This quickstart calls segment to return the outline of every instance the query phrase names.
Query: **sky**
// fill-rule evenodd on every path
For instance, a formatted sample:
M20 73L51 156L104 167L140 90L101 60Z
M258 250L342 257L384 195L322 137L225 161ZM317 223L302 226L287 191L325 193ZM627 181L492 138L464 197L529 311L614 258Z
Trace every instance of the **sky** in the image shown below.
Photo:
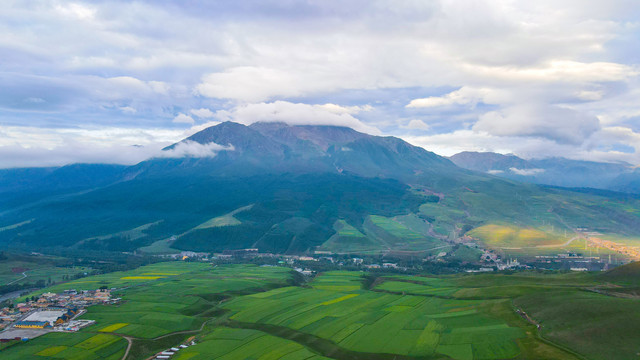
M388 0L332 0L108 1L3 0L0 4L0 168L62 165L75 162L133 164L159 154L159 149L222 120L248 124L258 121L282 121L291 124L343 125L375 135L393 135L447 157L461 151L491 151L533 158L560 156L575 159L640 164L640 3L634 0Z

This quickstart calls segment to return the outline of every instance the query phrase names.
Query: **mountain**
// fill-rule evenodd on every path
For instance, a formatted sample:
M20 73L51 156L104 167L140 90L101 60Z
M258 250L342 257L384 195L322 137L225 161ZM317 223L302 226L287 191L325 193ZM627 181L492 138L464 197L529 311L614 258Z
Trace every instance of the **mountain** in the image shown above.
M488 152L462 152L450 157L451 161L463 168L486 173L519 181L540 184L575 188L580 187L593 188L636 193L640 193L640 171L633 171L631 165L624 163L606 163L574 160L558 157L542 159L534 159L526 160L511 154L505 155Z
M3 204L0 213L0 246L27 249L66 248L117 251L169 252L178 250L217 251L255 247L267 252L306 253L316 250L370 254L391 253L436 255L444 250L455 254L460 246L453 243L471 229L489 246L499 246L481 237L492 227L574 231L580 227L620 237L640 236L640 201L637 197L573 191L522 183L458 167L450 160L394 137L374 136L335 126L292 126L280 123L256 123L250 126L227 122L203 130L165 149L167 155L195 145L217 149L215 155L153 158L132 166L79 165L54 169L8 169L0 179L0 188L11 202ZM16 188L20 178L29 179L33 183L23 189ZM32 191L32 196L22 197L25 192ZM33 191L38 185L44 186L41 191ZM471 249L461 253L475 255Z
M121 180L127 166L104 164L73 164L61 167L10 169L0 169L0 196L4 199L0 203L0 211L8 209L14 206L28 202L39 200L44 197L72 192L78 192L104 186Z
M636 167L633 172L624 173L616 177L610 184L610 188L614 190L632 193L640 193L640 168Z

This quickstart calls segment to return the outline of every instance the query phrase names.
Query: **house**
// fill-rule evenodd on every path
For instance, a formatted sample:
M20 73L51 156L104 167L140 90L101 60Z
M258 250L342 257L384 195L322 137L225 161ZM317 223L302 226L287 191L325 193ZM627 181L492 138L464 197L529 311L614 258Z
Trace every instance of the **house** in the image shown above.
M20 321L15 324L14 327L18 328L31 329L39 329L50 328L51 324L49 322L45 321Z

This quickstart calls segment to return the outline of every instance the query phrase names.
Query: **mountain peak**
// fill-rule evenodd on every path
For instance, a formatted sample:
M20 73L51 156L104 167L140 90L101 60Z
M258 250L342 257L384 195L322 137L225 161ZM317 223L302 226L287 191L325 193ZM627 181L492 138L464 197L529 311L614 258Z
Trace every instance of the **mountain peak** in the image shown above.
M261 133L287 145L295 147L302 141L307 141L314 144L325 152L331 145L351 142L358 139L368 137L371 135L364 134L345 126L325 125L290 125L280 122L257 122L249 126Z

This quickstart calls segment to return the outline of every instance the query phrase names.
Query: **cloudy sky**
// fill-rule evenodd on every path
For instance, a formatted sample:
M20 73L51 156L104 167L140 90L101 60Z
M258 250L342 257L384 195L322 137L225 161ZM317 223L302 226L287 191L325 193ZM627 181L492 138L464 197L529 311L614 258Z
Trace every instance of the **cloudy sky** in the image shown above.
M256 121L283 121L293 124L340 124L373 134L393 135L446 156L463 150L511 152L526 158L556 156L603 161L623 161L640 165L640 4L634 0L467 0L359 0L141 1L89 1L3 0L0 4L0 167L59 165L72 162L102 162L135 163L156 153L158 149L209 125L228 120L249 123Z

